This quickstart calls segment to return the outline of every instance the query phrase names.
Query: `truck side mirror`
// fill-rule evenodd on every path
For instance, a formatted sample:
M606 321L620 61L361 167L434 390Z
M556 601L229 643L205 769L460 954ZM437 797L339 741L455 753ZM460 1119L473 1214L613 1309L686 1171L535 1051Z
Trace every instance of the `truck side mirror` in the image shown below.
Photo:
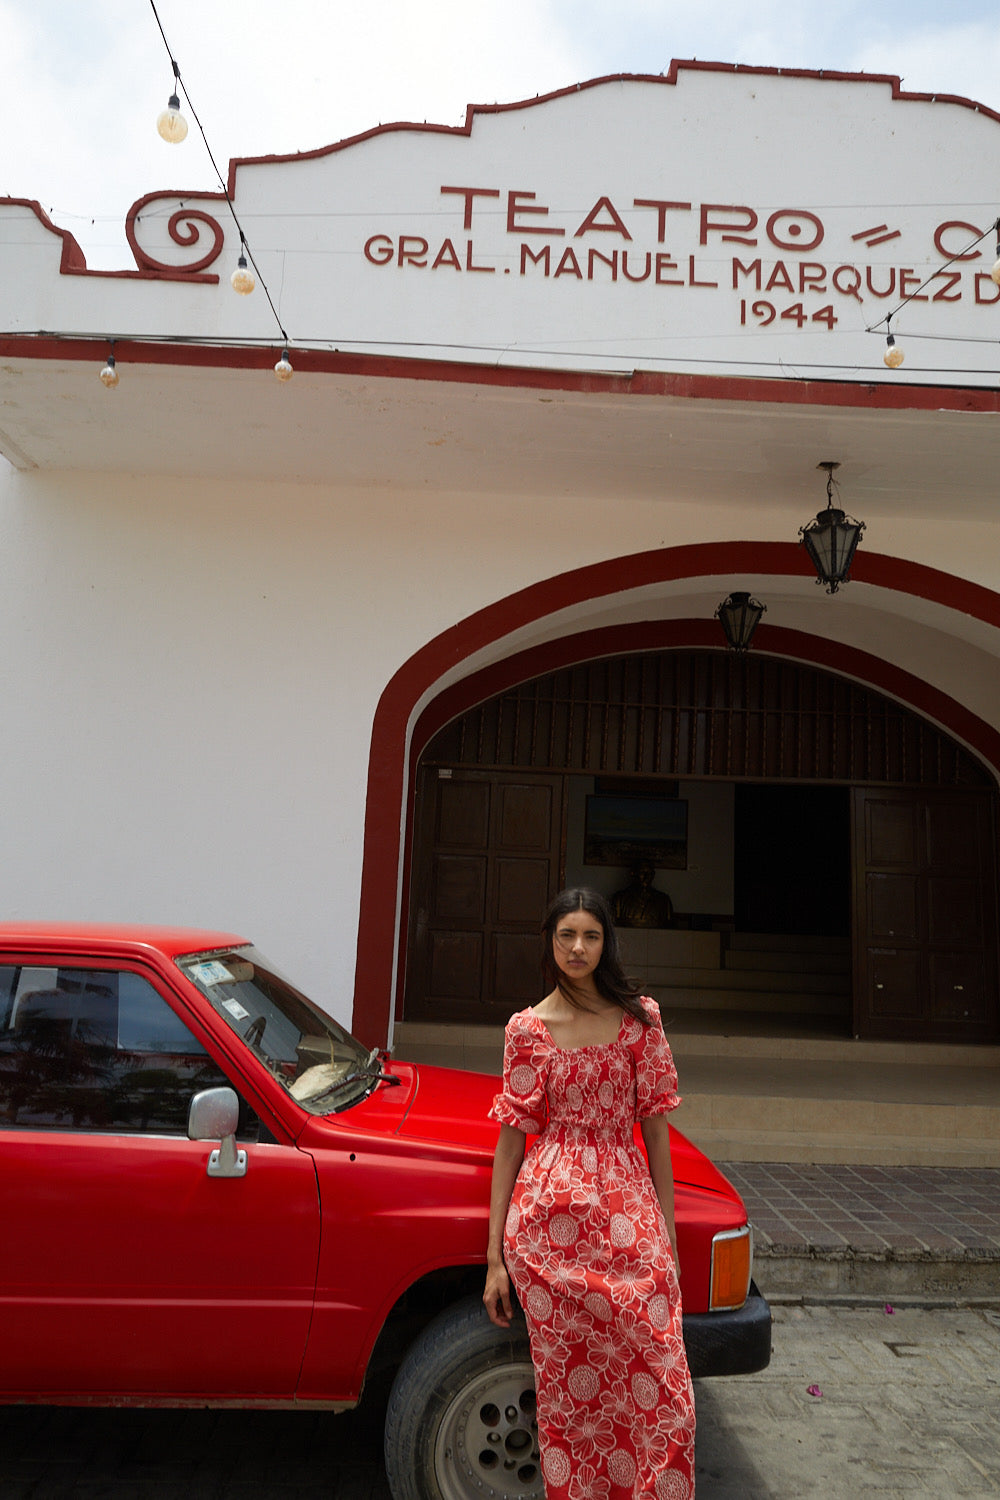
M207 1173L210 1177L243 1177L247 1171L247 1152L236 1147L235 1136L239 1121L239 1102L235 1091L228 1087L217 1087L201 1091L193 1096L189 1104L187 1135L190 1140L219 1140L220 1146L209 1154Z

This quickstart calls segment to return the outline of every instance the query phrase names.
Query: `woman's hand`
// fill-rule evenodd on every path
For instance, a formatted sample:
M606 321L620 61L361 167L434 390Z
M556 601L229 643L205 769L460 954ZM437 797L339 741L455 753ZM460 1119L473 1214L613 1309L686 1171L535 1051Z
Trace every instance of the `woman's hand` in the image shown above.
M494 1159L491 1194L486 1285L483 1300L490 1319L498 1328L509 1328L512 1316L510 1283L503 1258L503 1232L513 1187L525 1152L526 1140L524 1133L507 1124L501 1124Z
M504 1265L502 1261L498 1263L489 1263L483 1301L490 1320L498 1327L504 1329L511 1327L512 1312L509 1277Z

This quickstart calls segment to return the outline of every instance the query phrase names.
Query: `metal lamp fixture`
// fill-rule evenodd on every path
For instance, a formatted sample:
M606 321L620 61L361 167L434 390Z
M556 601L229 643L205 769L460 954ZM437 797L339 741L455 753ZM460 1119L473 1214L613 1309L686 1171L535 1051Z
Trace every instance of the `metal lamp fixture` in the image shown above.
M745 591L731 593L716 609L715 617L719 619L728 647L737 652L744 652L749 648L756 629L766 607Z
M850 517L833 503L834 471L841 466L838 462L824 461L816 466L827 471L827 508L819 512L814 521L799 530L801 539L818 574L817 582L825 584L827 593L834 594L842 583L849 581L849 570L865 524Z

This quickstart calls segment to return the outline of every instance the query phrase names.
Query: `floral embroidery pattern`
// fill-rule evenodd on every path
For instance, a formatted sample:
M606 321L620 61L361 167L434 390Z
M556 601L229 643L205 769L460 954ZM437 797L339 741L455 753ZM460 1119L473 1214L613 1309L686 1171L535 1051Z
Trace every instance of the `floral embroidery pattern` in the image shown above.
M654 1001L644 1000L650 1027L625 1014L615 1043L572 1049L557 1049L540 1019L529 1009L511 1018L506 1031L503 1089L494 1101L493 1118L539 1137L526 1155L513 1192L505 1230L505 1258L529 1325L536 1376L540 1446L548 1500L691 1500L694 1494L694 1401L683 1346L679 1288L666 1229L646 1163L632 1136L636 1120L671 1111L678 1103L676 1072Z

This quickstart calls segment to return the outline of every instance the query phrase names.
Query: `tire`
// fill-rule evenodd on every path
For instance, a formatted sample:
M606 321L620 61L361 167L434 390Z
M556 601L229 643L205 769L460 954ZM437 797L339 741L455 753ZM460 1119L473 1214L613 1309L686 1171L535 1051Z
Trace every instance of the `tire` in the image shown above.
M539 1459L533 1370L526 1327L519 1311L509 1331L500 1330L490 1322L480 1299L470 1297L448 1308L427 1326L408 1352L396 1376L389 1399L385 1429L385 1465L393 1500L545 1500Z

